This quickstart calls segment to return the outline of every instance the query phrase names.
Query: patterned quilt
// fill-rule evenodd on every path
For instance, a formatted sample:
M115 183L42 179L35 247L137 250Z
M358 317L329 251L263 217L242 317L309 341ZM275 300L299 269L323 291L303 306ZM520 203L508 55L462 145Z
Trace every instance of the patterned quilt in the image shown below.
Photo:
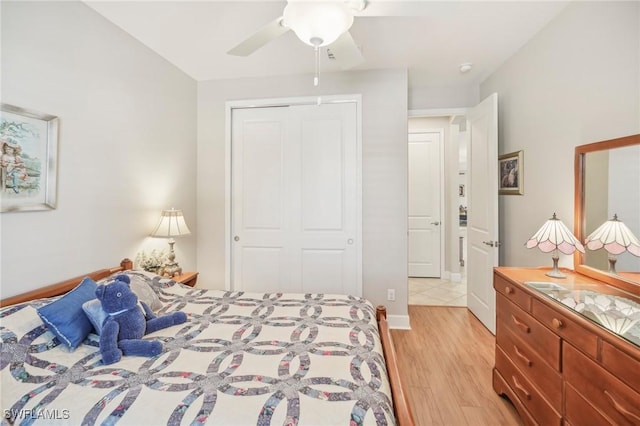
M162 340L165 352L155 358L125 357L118 363L106 366L101 361L98 336L92 333L78 349L71 351L51 334L36 313L36 308L52 301L47 299L0 309L0 371L3 424L108 425L259 425L395 425L389 385L373 306L365 299L342 295L225 292L187 287L166 279L140 274L159 296L162 304L158 314L181 310L188 314L187 323L158 331L144 338Z

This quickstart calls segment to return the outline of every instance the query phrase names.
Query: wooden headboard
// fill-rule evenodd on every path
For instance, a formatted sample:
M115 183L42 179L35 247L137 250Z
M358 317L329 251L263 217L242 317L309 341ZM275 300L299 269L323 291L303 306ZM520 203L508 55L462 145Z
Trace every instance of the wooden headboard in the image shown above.
M106 269L102 269L41 288L0 300L0 307L3 307L42 298L57 296L65 293L75 288L86 276L96 281L107 277L116 272L125 270L129 270L133 268L133 263L130 259L126 258L120 262L120 266Z

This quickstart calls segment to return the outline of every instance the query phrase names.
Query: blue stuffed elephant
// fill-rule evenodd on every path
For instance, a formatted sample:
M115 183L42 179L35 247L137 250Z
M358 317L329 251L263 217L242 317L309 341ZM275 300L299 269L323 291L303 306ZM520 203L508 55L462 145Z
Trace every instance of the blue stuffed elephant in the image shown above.
M177 312L167 315L156 317L148 306L143 302L138 302L137 296L130 288L130 278L126 275L119 275L111 282L97 287L96 296L100 301L103 309L107 314L100 336L100 350L104 364L111 364L120 360L123 355L145 356L149 357L159 355L163 349L162 342L155 340L142 340L144 335L185 322L187 318L185 312Z

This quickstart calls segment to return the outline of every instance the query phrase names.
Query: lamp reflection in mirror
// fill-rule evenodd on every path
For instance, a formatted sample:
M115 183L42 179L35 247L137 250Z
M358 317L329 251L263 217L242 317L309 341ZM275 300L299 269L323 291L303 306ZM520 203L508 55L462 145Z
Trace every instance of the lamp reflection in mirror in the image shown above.
M163 210L158 224L150 235L153 237L160 237L169 238L170 251L164 264L159 274L164 276L173 277L182 273L182 269L175 260L174 244L175 244L174 236L180 236L187 235L191 233L184 219L182 210L177 210L172 208L171 210Z
M598 295L593 298L585 298L585 309L593 313L598 319L602 325L618 334L622 335L628 332L640 319L640 305L636 304L630 300L626 300L620 297L612 297L605 295Z
M566 278L566 275L558 269L559 252L568 255L572 254L577 250L584 253L584 247L571 232L562 221L557 218L555 212L553 215L525 244L527 248L532 248L536 247L545 253L552 252L553 268L545 275L555 278Z
M561 300L562 303L583 314L595 316L600 324L617 334L624 335L640 320L640 305L627 298L590 292L585 292L584 301L576 301L573 297L568 297Z
M627 251L636 256L640 257L640 242L623 222L618 219L617 214L614 214L613 218L605 222L586 238L585 243L586 247L590 250L597 250L603 248L608 252L609 267L608 272L612 274L617 274L615 267L618 255Z

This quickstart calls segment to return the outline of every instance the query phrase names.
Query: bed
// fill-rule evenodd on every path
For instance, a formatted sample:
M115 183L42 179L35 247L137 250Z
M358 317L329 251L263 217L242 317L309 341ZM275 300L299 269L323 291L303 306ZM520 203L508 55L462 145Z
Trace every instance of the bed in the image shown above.
M0 372L3 424L138 425L182 424L201 425L393 425L410 426L414 423L401 383L384 307L374 307L366 299L345 295L278 293L263 294L210 290L189 287L150 273L132 270L132 262L126 258L119 266L100 270L1 301L0 320ZM67 337L51 333L55 325L46 324L38 314L45 306L69 302L86 281L104 282L121 273L129 275L140 299L154 306L158 315L180 310L188 315L188 322L149 334L145 339L159 339L164 345L163 353L151 358L128 356L114 364L103 365L99 351L99 336L93 330L79 340L75 349L70 349Z

